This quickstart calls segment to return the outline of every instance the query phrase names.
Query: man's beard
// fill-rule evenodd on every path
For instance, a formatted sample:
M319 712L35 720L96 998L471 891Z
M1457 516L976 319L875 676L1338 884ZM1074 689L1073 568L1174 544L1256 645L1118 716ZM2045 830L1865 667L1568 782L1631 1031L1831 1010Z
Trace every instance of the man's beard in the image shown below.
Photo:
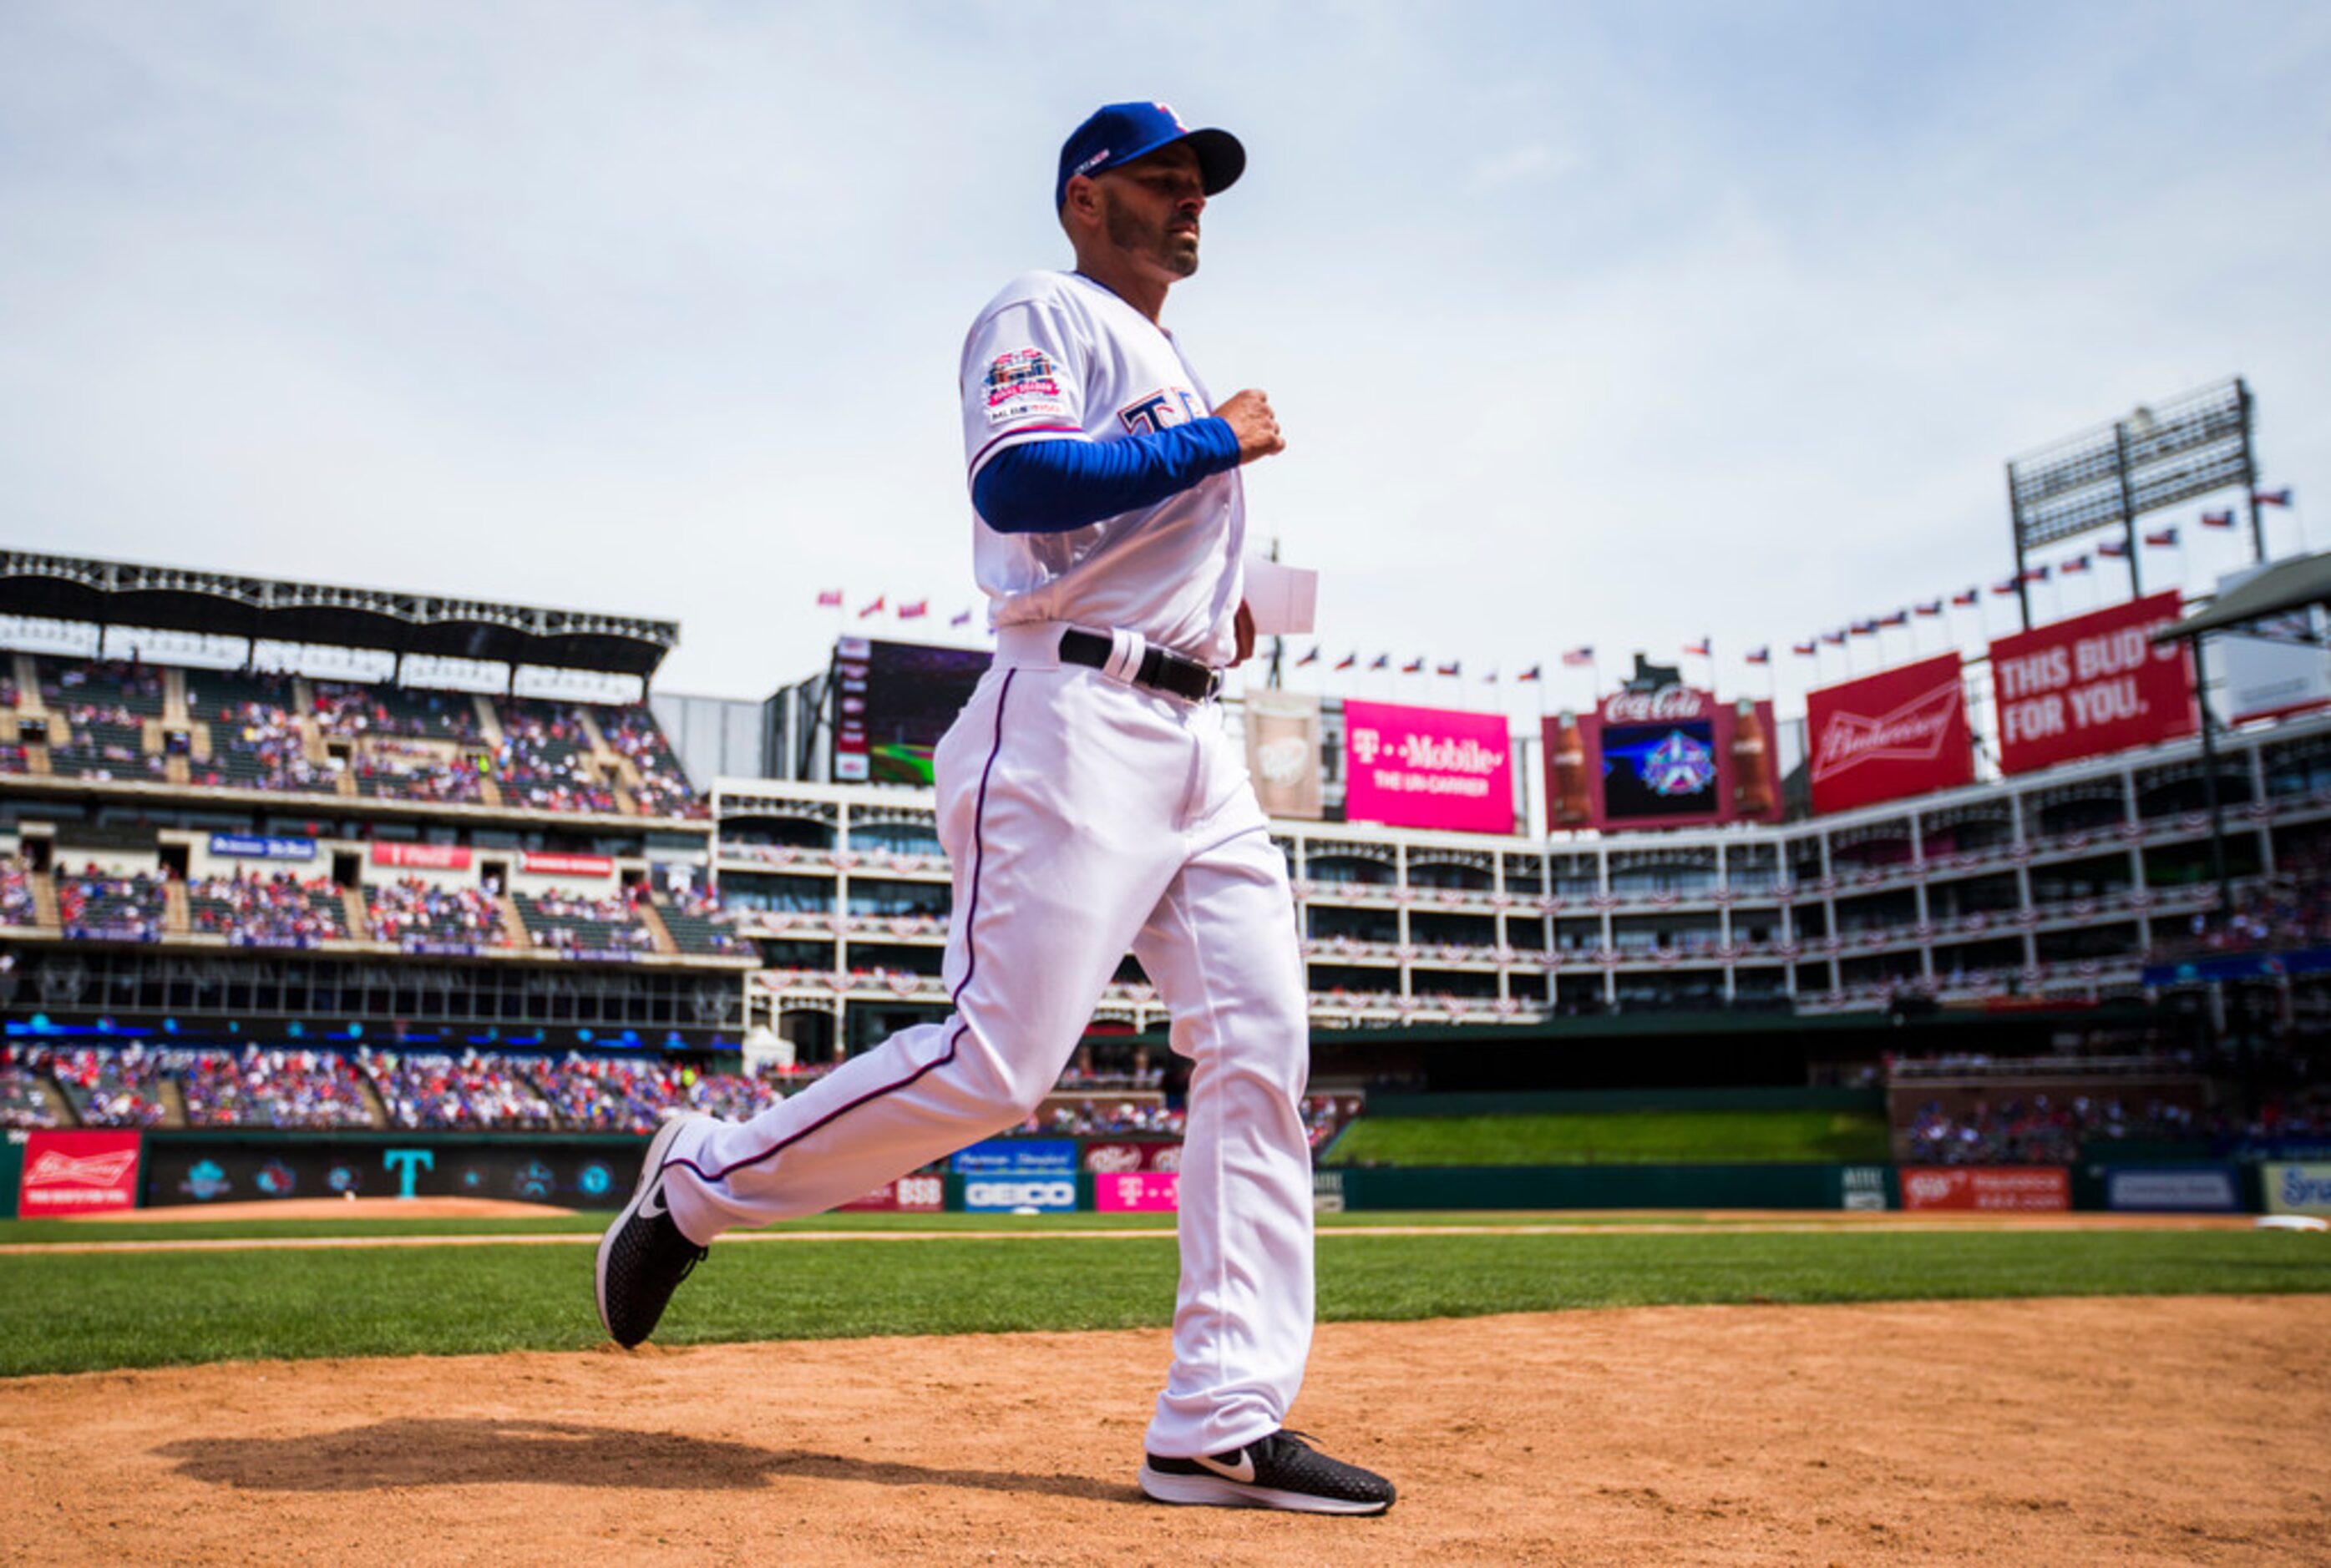
M1164 268L1180 277L1190 277L1199 269L1195 236L1188 236L1185 247L1183 237L1166 233L1162 225L1155 229L1146 226L1136 214L1112 198L1106 206L1106 233L1110 243L1120 250L1154 257Z

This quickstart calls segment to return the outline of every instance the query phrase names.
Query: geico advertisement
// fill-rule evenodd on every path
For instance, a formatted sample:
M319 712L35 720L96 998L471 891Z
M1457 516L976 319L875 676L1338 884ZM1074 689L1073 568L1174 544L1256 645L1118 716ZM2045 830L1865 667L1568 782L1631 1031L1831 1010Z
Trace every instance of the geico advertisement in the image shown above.
M1042 1212L1074 1212L1077 1207L1077 1183L1073 1176L1062 1177L970 1177L965 1181L964 1202L966 1212L1013 1212L1025 1209Z

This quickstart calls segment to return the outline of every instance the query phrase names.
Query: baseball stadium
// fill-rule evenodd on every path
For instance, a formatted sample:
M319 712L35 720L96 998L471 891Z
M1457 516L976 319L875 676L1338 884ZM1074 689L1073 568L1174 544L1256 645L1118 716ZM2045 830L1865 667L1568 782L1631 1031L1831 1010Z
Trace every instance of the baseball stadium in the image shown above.
M654 674L679 628L647 619L13 551L0 558L5 1058L7 1422L30 1556L379 1554L384 1493L414 1527L533 1552L690 1550L774 1517L834 1562L955 1557L981 1537L1028 1542L1032 1511L1098 1561L1151 1537L1114 1464L1113 1404L1155 1362L1170 1297L1184 1090L1161 998L1128 955L1068 1069L1023 1123L828 1213L722 1241L647 1348L611 1354L587 1306L587 1248L633 1189L647 1136L682 1110L746 1117L904 1026L941 1016L952 887L927 784L835 781L871 752L928 753L986 656L845 636L828 670L750 705L661 692ZM2007 772L1985 695L2001 656L1944 670L1946 723L1863 738L1864 800L1836 806L1816 718L1901 711L1898 670L1817 692L1809 717L1741 709L1709 765L1657 804L1687 825L1630 826L1596 742L1642 719L1713 737L1708 698L1660 672L1489 748L1537 757L1536 779L1501 765L1497 830L1432 828L1440 795L1357 811L1361 725L1462 727L1471 717L1256 691L1236 703L1258 775L1288 782L1266 746L1292 722L1308 772L1272 826L1297 899L1312 1024L1308 1092L1325 1376L1315 1421L1400 1453L1411 1496L1365 1544L1304 1541L1233 1516L1201 1549L1364 1561L1565 1559L1589 1529L1623 1560L1653 1560L1675 1521L1747 1561L1777 1532L1851 1558L1905 1532L1947 1556L2043 1537L2076 1555L2151 1509L2199 1519L2231 1561L2306 1555L2320 1510L2255 1488L2254 1446L2325 1415L2317 1314L2331 1280L2331 1101L2317 1067L2331 1024L2331 681L2261 719L2197 701L2193 667L2260 625L2314 624L2331 577L2308 556L2204 603L2141 600L2147 666L2182 681L2163 737ZM2117 608L2030 632L2075 644Z
M76 6L27 0L0 20L0 1563L1708 1564L2331 1563L2331 559L2302 506L2331 452L2319 101L2331 25L2304 6L1477 6L1180 7L1168 16L931 5Z

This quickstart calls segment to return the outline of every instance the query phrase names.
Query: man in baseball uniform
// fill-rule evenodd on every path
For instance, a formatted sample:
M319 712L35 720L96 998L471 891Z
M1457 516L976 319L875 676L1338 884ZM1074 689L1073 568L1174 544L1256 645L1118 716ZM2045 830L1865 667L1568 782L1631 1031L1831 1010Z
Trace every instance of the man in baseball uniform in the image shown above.
M991 599L997 657L936 754L938 831L952 864L954 911L944 969L954 1009L943 1022L909 1028L745 1124L677 1117L651 1143L636 1193L599 1248L596 1290L603 1324L625 1346L649 1335L674 1288L721 1231L818 1213L1026 1117L1053 1086L1128 947L1170 1007L1173 1049L1192 1063L1179 1191L1180 1282L1170 1371L1148 1430L1140 1487L1161 1501L1374 1515L1394 1500L1389 1481L1320 1454L1282 1427L1305 1369L1313 1317L1310 1167L1299 1106L1308 1069L1305 981L1287 875L1216 699L1223 669L1251 651L1241 587L1245 524L1240 467L1283 449L1268 399L1251 389L1215 403L1160 318L1168 289L1197 271L1201 214L1244 169L1243 147L1222 129L1190 130L1163 104L1127 102L1099 109L1063 146L1053 199L1077 268L1016 278L977 315L962 352L960 380L977 581Z

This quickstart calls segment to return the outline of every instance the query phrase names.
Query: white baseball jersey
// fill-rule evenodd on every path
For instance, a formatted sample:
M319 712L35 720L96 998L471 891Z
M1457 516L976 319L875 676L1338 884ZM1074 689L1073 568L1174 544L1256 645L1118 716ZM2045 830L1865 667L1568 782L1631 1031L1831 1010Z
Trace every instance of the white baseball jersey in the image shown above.
M1120 440L1208 416L1213 404L1171 335L1103 286L1075 272L1039 271L1015 279L980 312L966 338L960 370L968 481L999 452L1023 442L1056 439ZM1245 509L1238 470L1210 477L1154 505L1064 533L1004 534L975 520L975 572L979 585L990 597L993 626L1055 621L1137 633L1146 641L1219 668L1235 658L1234 614L1241 597Z

